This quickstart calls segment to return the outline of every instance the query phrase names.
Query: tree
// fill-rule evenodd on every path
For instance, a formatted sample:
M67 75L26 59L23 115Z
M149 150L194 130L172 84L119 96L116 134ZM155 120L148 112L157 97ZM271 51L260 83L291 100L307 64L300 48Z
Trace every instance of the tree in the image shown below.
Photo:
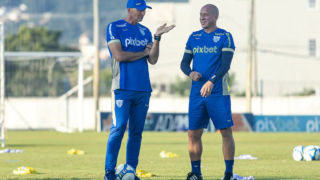
M1 0L0 5L0 7L3 6L11 7L20 5L22 2L22 0L14 0L16 1L10 0Z
M292 96L308 96L315 95L316 91L312 88L304 88L302 91L294 93L292 93Z
M109 68L107 69L100 69L99 80L101 81L99 82L100 86L99 92L101 97L110 96L111 94L112 76L112 72ZM85 88L85 96L92 96L93 94L93 83L89 83ZM93 71L85 71L84 74L84 79L85 79L93 74Z
M42 52L45 51L77 51L76 49L70 48L66 46L63 46L59 44L59 38L61 37L62 33L59 31L53 31L46 29L48 28L40 27L30 28L25 25L21 25L19 29L17 33L18 34L9 34L5 39L5 50L8 51L29 51L27 52L34 51Z
M233 92L233 88L236 83L235 78L235 73L230 73L229 75L228 82L230 90L230 92Z
M40 59L34 59L19 61L6 61L5 65L6 75L6 96L11 97L54 97L61 96L71 88L77 85L78 77L77 71L78 67L78 62L76 58L71 58L67 61L59 61L59 58L44 58Z
M183 79L181 79L178 77L176 82L171 84L171 90L173 94L176 94L182 96L188 96L190 94L191 84L192 83L191 78L187 77Z

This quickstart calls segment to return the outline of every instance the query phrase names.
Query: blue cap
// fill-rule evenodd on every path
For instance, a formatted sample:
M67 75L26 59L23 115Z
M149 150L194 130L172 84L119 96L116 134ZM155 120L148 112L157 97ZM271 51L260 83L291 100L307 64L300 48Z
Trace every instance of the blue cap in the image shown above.
M127 8L135 8L139 10L143 10L147 8L152 9L150 6L147 6L145 0L128 0L127 4Z

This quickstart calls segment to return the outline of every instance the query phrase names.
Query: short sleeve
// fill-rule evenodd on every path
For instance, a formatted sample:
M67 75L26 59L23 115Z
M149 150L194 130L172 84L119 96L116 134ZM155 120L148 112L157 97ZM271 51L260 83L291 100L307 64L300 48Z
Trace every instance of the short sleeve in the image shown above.
M231 34L232 33L227 32L225 33L226 37L222 48L222 51L227 51L234 52L235 50L235 46L233 38Z
M192 35L193 37L192 33L189 37L189 38L186 45L185 52L186 53L193 54L192 49L192 41L193 43Z
M113 23L110 23L107 28L106 36L107 40L107 44L109 45L116 42L121 42L120 39L119 33L117 29Z
M148 36L149 36L148 39L148 44L153 43L153 37L151 32L148 28L148 33L149 31Z

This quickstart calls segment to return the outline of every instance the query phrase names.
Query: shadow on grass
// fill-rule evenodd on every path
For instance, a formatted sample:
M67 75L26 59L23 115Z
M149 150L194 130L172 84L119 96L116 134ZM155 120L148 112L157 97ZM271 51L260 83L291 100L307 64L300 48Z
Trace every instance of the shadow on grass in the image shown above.
M15 147L35 147L40 145L34 144L6 144L6 148Z
M41 143L37 144L6 144L6 149L14 148L23 147L61 147L73 145L72 143L64 144L48 144Z
M280 177L255 177L255 180L300 180L304 179L313 180L319 180L319 178L296 178L290 177L286 178ZM182 176L168 177L161 177L157 176L159 177L158 179L165 180L185 180L186 176ZM204 179L207 180L221 180L222 177L214 176L204 176ZM153 177L151 178L145 178L140 180L157 180L157 179L157 177Z
M34 180L40 179L43 180L84 180L89 179L87 180L94 179L98 179L96 178L25 178L23 179ZM292 178L274 177L255 177L255 180L298 180L307 179L305 178ZM174 177L158 177L160 178L155 177L149 178L144 178L140 180L155 180L159 179L164 180L183 180L187 177L183 176L178 176ZM207 180L221 180L221 177L211 176L205 176L204 179ZM308 180L318 180L320 179L311 178L313 179L308 178ZM6 179L9 180L19 180L16 178L12 178L14 179Z
M98 179L96 178L25 178L23 179L32 180L41 180L39 179L44 180L85 180L89 179L87 180L92 179ZM15 178L13 179L6 179L9 180L20 180Z
M257 178L254 179L261 180L300 180L304 179L305 180L305 179L312 180L319 180L319 178L315 179L317 178L294 178L290 177L286 178L280 177L260 177L262 178L257 177Z
M184 142L160 142L156 143L152 142L148 143L150 142L144 142L143 145L161 145L159 144L164 145L175 145L179 144L186 145L186 143Z

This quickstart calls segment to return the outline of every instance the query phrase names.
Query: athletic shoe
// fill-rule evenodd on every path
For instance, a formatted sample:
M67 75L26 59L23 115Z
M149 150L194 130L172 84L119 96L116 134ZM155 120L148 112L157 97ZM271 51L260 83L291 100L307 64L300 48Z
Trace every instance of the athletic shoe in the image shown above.
M187 179L185 180L203 180L202 176L192 172L190 172L189 174L188 172Z
M104 177L104 180L115 180L115 172L111 171L107 171Z
M226 172L224 176L221 180L239 180L236 178L234 178L232 173Z

